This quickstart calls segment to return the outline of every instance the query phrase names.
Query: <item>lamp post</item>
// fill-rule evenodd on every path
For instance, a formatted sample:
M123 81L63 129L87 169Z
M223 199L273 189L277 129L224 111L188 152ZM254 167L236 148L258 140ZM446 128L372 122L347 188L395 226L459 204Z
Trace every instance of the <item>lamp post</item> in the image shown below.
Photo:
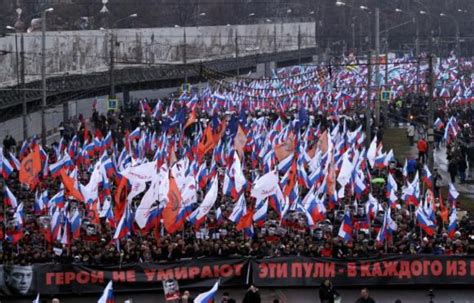
M370 50L372 45L372 41L371 34L372 36L371 30L371 26L370 17L368 13L369 10L368 7L362 5L358 7L364 14L364 15L367 19L367 26L368 36L367 34L368 49ZM341 7L349 7L354 9L355 8L345 2L341 1L336 1L335 4L336 6Z
M405 12L401 9L400 8L396 8L395 11L398 14L406 14L412 17L412 21L415 25L415 32L416 30L415 39L415 57L418 57L419 53L419 26L417 20L416 15L411 13Z
M428 51L429 49L428 59L429 67L428 76L429 78L427 79L429 92L428 99L428 112L427 123L426 127L428 135L428 165L430 170L432 171L434 167L434 140L433 135L434 107L434 98L433 94L435 77L434 73L433 60L432 44L433 32L431 28L432 24L432 17L435 16L431 14L426 6L422 3L418 1L414 1L418 4L424 8L419 13L428 17L430 34L429 39L429 44Z
M448 18L452 20L454 22L456 31L455 34L455 43L456 54L459 55L460 47L460 29L458 20L452 16L444 13L439 13L440 17Z
M23 140L26 140L28 137L27 114L27 105L26 101L24 88L25 80L25 70L24 47L24 37L22 32L20 38L20 52L18 49L18 36L16 32L15 33L15 49L16 55L17 77L17 86L19 94L21 90L22 108L23 135ZM16 31L16 28L12 26L6 26L6 29L11 30L9 31Z
M115 46L117 42L116 40L116 36L113 31L117 26L119 23L127 19L132 18L136 18L138 15L135 13L123 18L122 18L118 20L113 23L113 26L110 31L110 54L109 75L109 87L110 85L109 99L115 99L115 89L114 72L115 50Z
M42 56L41 67L42 89L42 93L41 116L41 141L43 146L47 145L46 144L46 136L47 132L46 127L46 119L47 95L46 72L46 19L47 13L51 12L55 9L51 8L47 8L41 12L42 36Z
M368 45L369 43L368 50L368 59L367 57L368 62L367 67L368 71L367 86L367 102L365 111L366 127L366 140L367 146L370 145L371 139L371 108L370 110L371 104L371 93L372 71L371 62L372 58L371 45L371 34L370 19L368 13L367 14L368 8L365 6L358 7L364 12L367 18L368 28ZM342 1L336 1L335 6L345 6L353 8L351 5L349 5Z

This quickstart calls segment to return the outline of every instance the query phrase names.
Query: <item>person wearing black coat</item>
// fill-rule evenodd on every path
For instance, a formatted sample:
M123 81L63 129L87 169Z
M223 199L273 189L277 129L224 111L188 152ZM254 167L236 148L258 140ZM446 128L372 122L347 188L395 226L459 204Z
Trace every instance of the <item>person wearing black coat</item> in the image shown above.
M457 162L453 159L451 160L449 160L448 169L449 175L450 173L451 182L454 183L455 183L457 172L458 174L458 167Z
M261 299L259 291L255 286L251 285L246 293L242 302L243 303L261 303Z
M332 284L330 280L327 279L322 282L320 287L319 290L319 294L320 302L323 303L334 303L335 301L335 297L339 297L339 293L334 289Z

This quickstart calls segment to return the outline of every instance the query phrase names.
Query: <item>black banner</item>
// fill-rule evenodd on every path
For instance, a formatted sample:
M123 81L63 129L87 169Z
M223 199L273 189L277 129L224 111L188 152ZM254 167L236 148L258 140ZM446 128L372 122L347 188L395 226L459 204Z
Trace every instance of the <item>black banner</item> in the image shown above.
M337 261L317 258L301 257L287 257L264 259L234 258L224 259L202 259L186 260L170 263L139 263L120 266L85 266L77 264L62 265L58 264L41 264L30 266L0 265L0 296L21 296L39 293L47 295L54 294L85 294L100 293L110 279L114 282L114 292L129 292L161 290L165 280L177 280L181 289L192 288L210 288L219 277L221 281L221 287L246 287L250 282L259 287L292 287L319 286L323 279L331 279L336 286L405 285L409 284L428 285L471 285L474 277L474 258L469 256L465 257L451 256L431 256L415 255L413 256L396 256L373 260Z
M474 277L474 261L473 257L433 256L413 255L415 256L397 256L374 260L337 261L303 257L288 257L256 260L252 262L253 283L260 287L286 286L288 287L319 286L324 279L330 279L336 286L404 285L408 284L429 285L443 284L462 285L467 285L471 283Z
M186 288L211 287L219 277L222 287L232 287L245 285L250 273L249 258L230 258L228 259L197 259L177 262L163 263L140 263L117 266L103 266L97 267L74 264L67 265L57 264L40 264L32 266L0 266L0 296L19 295L30 295L38 293L45 294L76 294L101 293L109 280L114 281L114 291L121 292L159 290L163 288L163 281L174 279L178 281L180 288Z

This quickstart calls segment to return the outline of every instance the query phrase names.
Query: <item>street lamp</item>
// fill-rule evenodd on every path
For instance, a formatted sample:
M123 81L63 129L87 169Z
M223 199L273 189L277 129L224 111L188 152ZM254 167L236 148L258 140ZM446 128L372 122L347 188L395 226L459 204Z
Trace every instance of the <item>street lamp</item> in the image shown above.
M23 133L23 140L27 140L28 136L27 117L27 106L24 89L24 74L25 76L24 69L25 65L24 64L24 46L23 33L21 33L21 52L19 55L18 44L18 39L17 30L15 27L6 25L6 29L11 31L15 31L15 45L16 63L17 85L17 89L20 90L20 77L21 81L22 111ZM20 56L21 58L21 70L20 67Z
M255 16L255 12L254 14L253 12L249 14L248 17L252 17Z
M132 13L134 14L129 15L114 22L113 27L116 27L120 22L130 18L134 18L138 17L138 14L136 13Z
M456 51L457 55L459 55L460 47L460 30L458 20L452 16L448 15L444 13L439 13L440 17L445 17L450 19L454 22L456 31L455 35L456 47Z
M411 12L405 12L401 9L396 7L395 12L399 14L403 13L409 15L412 19L412 23L416 24L415 25L416 34L415 35L415 57L418 57L419 51L419 28L417 19L415 14ZM418 86L417 84L417 88L418 90ZM418 84L418 81L417 82Z
M371 46L371 26L370 17L368 13L369 10L368 7L364 6L360 6L361 11L363 11L366 18L367 18L367 22L368 38L367 36L368 47L370 50ZM345 6L343 7L347 7L354 8L350 5L349 5L342 1L337 1L336 0L335 5L339 7Z
M198 15L202 16L206 16L206 14L207 13L203 12Z
M135 18L139 15L136 13L132 13L134 14L129 15L114 22L110 33L110 56L109 77L109 87L110 85L109 99L115 99L115 92L114 73L115 50L115 48L116 38L113 32L114 28L116 28L120 22L130 18Z
M46 125L46 118L47 96L46 73L46 19L47 13L53 12L54 8L47 8L41 12L42 36L42 56L41 67L42 89L42 94L41 117L41 137L42 145L45 146L46 144L46 132L47 134Z

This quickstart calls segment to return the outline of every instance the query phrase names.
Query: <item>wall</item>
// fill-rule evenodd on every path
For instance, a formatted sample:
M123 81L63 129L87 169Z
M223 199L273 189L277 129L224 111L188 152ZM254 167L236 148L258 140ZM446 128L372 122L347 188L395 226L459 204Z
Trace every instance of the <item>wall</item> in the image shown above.
M82 113L85 118L90 118L92 114L92 102L97 99L97 110L101 113L106 113L107 109L105 101L108 96L98 96L94 98L72 100L68 102L69 110L68 109L69 119ZM49 133L53 133L47 137L48 144L59 140L57 129L64 116L63 104L46 110L46 127ZM23 121L21 116L0 123L0 141L7 135L11 135L18 142L23 141ZM161 98L165 96L169 96L171 93L176 92L177 88L167 88L156 90L152 90L130 91L130 100L149 98ZM27 119L28 133L29 137L36 135L40 136L41 128L41 111L27 114ZM257 71L251 75L257 77L271 76L271 69L274 69L276 65L275 62L257 64ZM206 87L208 83L205 82L193 85L202 89ZM123 101L123 93L118 93L117 98Z
M187 58L188 62L204 60L220 57L235 56L235 36L238 35L239 55L274 52L276 39L276 51L293 50L298 48L298 31L301 30L301 48L315 46L314 35L314 23L283 23L281 24L263 24L176 28L157 28L127 29L113 30L117 37L116 56L116 62L167 63L181 63L183 59L184 31L186 32ZM47 75L75 74L88 73L107 70L110 57L110 30L102 31L78 31L46 32L46 57ZM0 86L15 85L16 79L15 36L0 37L0 50L12 53L0 56ZM41 32L24 34L27 81L40 78L41 68ZM17 45L20 47L20 38Z

